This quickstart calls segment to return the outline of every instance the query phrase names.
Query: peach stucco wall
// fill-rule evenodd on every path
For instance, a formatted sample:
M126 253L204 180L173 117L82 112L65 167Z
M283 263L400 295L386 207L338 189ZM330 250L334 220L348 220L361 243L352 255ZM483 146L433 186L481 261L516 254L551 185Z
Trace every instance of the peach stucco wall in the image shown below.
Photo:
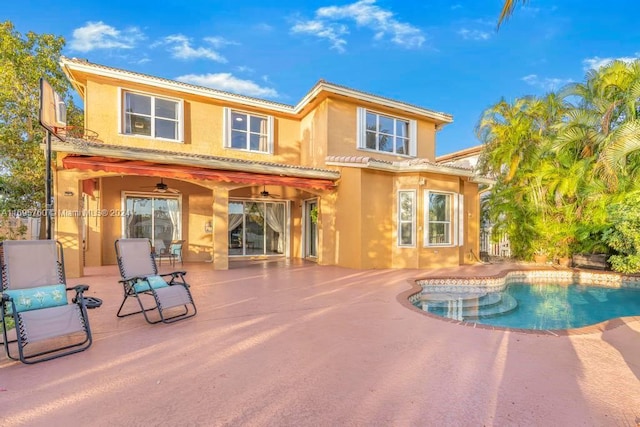
M190 94L178 94L155 88L149 88L136 84L129 83L125 85L112 80L96 78L87 82L87 93L91 94L85 99L86 111L86 127L98 133L98 138L108 144L208 155L239 158L249 160L293 164L300 164L300 122L296 117L267 113L274 116L274 139L276 142L274 155L225 148L223 144L223 108L228 107L251 113L266 114L266 112L244 106L221 103L209 98L198 97ZM124 135L118 125L120 121L120 102L122 90L128 90L156 96L160 96L178 100L182 99L184 103L184 139L182 143L142 136Z
M477 184L462 181L457 177L425 173L400 175L353 168L341 168L341 186L337 189L335 205L326 207L333 210L321 217L331 223L331 215L335 215L334 227L323 226L322 231L326 241L330 241L331 245L327 247L327 262L354 268L429 268L456 265L473 262L468 251L473 250L477 255L479 233L477 222L478 211ZM424 214L425 194L426 190L436 190L465 195L462 215L464 222L464 233L459 244L441 247L428 247L423 244L424 230ZM397 243L397 193L399 189L416 191L417 199L416 224L416 245L412 247L399 247Z
M199 154L331 169L337 167L325 165L327 156L375 157L382 160L401 161L409 158L357 149L357 107L365 107L381 113L418 121L418 157L433 161L435 157L435 123L410 114L332 94L322 94L298 116L237 105L195 95L174 92L95 76L86 81L85 117L86 127L98 133L99 139L108 144ZM421 268L458 265L472 260L472 252L478 253L478 222L479 218L478 185L460 177L425 173L393 173L360 168L340 167L341 178L335 191L306 191L283 187L267 188L289 205L289 239L288 254L292 257L303 257L303 200L317 197L319 202L318 243L317 263L357 268ZM245 199L258 198L263 188L207 181L190 182L166 179L165 183L179 190L182 207L182 236L187 242L183 257L188 261L212 261L213 268L229 268L227 228L228 200L234 198ZM123 89L159 96L184 100L184 141L179 143L138 136L123 135L119 129L120 102ZM158 178L122 176L95 171L58 170L56 182L56 204L79 209L82 195L81 180L91 176L99 184L95 194L85 199L85 209L121 210L123 192L141 192L149 195ZM76 219L60 218L56 224L56 235L64 241L71 257L70 277L82 274L82 266L116 263L113 242L124 234L121 217L86 218L86 251L82 255L81 240L83 224ZM464 194L464 237L459 246L431 248L423 246L424 192L428 189ZM223 110L224 106L274 117L275 150L273 155L226 149L223 145ZM401 189L414 189L417 193L416 246L411 248L397 246L397 192ZM74 197L63 197L64 191L75 193Z
M381 152L359 149L357 145L357 107L363 107L370 108L376 112L410 120L418 118L412 115L390 110L380 106L367 105L366 103L356 103L351 100L329 98L325 101L327 112L327 120L328 142L327 154L333 156L371 156L389 161L405 160L409 157L386 154ZM417 119L417 157L427 159L431 161L435 161L435 123Z

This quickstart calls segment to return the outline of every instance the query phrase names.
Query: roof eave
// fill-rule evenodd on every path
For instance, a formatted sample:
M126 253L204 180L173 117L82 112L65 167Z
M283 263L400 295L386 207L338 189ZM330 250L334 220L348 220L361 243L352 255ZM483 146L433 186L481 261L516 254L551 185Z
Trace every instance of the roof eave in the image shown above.
M167 79L159 79L141 74L129 74L117 69L97 67L92 63L83 64L76 61L63 58L60 63L68 77L73 71L84 72L104 77L127 81L163 89L169 89L194 95L218 99L222 101L267 109L278 112L291 114L294 112L293 107L269 102L255 98L248 98L229 93L208 88L185 84ZM73 83L74 79L71 75L70 79Z
M285 165L245 162L239 162L235 159L226 160L222 158L208 157L199 158L173 152L169 155L157 153L145 149L127 150L121 147L101 145L90 146L58 141L52 141L52 151L79 155L111 157L121 159L148 161L159 163L192 166L210 169L216 169L295 177L333 180L337 180L341 177L338 171L292 168Z
M462 177L468 178L471 182L479 183L491 185L496 182L488 178L476 175L473 170L454 168L439 165L429 164L418 164L408 165L393 163L381 162L369 159L361 162L356 162L326 161L326 165L330 166L345 167L362 168L397 173L418 173L422 172L439 174Z
M300 112L324 91L330 93L384 106L397 110L401 110L413 114L426 117L438 124L443 126L453 122L452 116L442 113L436 112L401 102L389 99L347 88L334 85L324 81L320 81L306 94L294 108L296 113Z

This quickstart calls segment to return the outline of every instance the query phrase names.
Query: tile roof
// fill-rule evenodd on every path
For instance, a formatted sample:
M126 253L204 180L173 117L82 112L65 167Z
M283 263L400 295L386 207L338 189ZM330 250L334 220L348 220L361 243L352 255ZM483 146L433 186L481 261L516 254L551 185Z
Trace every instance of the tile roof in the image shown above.
M308 176L321 177L327 179L337 179L341 176L337 170L324 169L270 162L264 162L217 156L135 147L108 144L77 138L67 137L65 142L53 141L53 151L83 155L106 155L117 158L121 158L152 161L158 163L181 164L189 164L216 169L222 169L248 171L254 168L261 173L270 174L278 174L294 176Z
M117 74L121 78L139 78L162 85L169 85L175 88L195 91L213 97L219 97L241 103L257 104L266 108L271 107L277 110L293 114L297 114L310 102L315 98L314 92L323 91L354 97L358 99L381 104L391 108L408 110L413 113L426 116L437 122L448 123L453 122L453 117L449 114L432 110L413 104L381 96L351 88L346 86L328 82L322 79L315 84L310 91L306 93L296 106L238 94L163 78L94 63L84 59L69 58L62 56L61 61L62 68L66 72L68 63L80 68L87 67L93 69Z

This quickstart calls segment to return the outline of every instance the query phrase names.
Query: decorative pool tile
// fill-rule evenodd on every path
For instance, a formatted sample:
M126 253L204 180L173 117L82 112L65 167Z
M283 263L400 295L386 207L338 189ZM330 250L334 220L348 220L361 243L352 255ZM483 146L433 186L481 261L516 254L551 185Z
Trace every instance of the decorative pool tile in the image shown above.
M595 272L564 270L526 270L521 271L511 271L500 277L452 278L435 278L419 279L415 281L421 288L423 293L439 293L454 292L477 293L502 291L508 284L519 282L526 282L566 284L575 283L582 285L602 286L603 287L640 289L640 276L628 276L616 273L606 272ZM419 299L420 292L414 296Z

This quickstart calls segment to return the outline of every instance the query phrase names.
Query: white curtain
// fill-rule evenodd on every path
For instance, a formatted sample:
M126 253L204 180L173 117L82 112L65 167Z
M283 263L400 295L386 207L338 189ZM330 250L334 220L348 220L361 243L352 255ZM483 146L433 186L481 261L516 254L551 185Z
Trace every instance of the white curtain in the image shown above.
M243 219L243 214L230 214L228 215L229 219L229 223L228 227L229 233L241 224Z
M180 238L179 210L178 205L178 199L167 199L166 202L167 202L168 212L170 218L173 225L172 240L179 240Z
M277 250L278 253L284 253L284 213L283 204L276 205L269 203L267 205L265 217L266 221L268 225L274 232L278 233Z

